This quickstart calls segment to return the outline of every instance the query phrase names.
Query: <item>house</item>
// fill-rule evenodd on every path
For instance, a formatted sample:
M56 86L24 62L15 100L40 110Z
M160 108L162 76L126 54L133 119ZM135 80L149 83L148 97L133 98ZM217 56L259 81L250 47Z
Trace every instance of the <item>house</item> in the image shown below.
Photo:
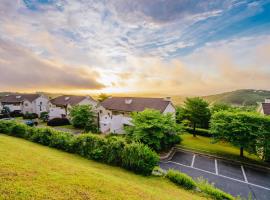
M264 115L270 115L270 98L265 99L265 102L261 103L258 109L258 113L259 112Z
M40 113L49 111L48 110L48 103L49 99L44 95L38 94L8 94L10 95L5 95L0 101L2 106L0 107L8 107L12 113L12 111L20 111L24 114L29 113L35 113L39 115L40 117Z
M63 117L68 117L68 111L72 106L79 105L90 105L94 107L96 107L98 103L94 99L89 96L81 96L67 95L64 95L60 96L50 100L49 105L49 119Z
M98 109L99 113L99 123L100 129L102 133L123 133L124 126L128 126L132 125L130 116L131 112L140 112L146 109L154 109L159 111L164 114L169 113L175 114L176 110L171 101L170 98L152 98L130 97L112 97L107 99L100 103L100 105Z

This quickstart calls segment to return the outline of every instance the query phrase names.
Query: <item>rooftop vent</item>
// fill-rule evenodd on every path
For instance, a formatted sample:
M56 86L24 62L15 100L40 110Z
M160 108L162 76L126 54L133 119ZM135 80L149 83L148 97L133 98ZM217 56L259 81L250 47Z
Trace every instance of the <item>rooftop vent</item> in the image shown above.
M71 97L65 97L65 101L68 101L70 98Z
M20 99L22 97L20 96L16 96L16 99Z
M125 99L125 104L131 104L132 103L132 99Z

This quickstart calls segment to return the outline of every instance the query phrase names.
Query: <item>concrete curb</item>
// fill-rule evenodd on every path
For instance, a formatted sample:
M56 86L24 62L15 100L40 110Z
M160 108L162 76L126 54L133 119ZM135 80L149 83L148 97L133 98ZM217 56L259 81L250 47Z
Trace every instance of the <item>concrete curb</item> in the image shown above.
M167 161L171 159L175 153L175 152L180 151L189 153L193 153L194 154L203 156L216 159L227 161L233 163L247 166L254 169L261 170L265 170L270 171L270 167L262 166L263 165L252 164L240 161L233 160L218 156L204 153L192 150L177 147L173 147L167 154L167 155L160 157L160 160L164 162L165 161Z

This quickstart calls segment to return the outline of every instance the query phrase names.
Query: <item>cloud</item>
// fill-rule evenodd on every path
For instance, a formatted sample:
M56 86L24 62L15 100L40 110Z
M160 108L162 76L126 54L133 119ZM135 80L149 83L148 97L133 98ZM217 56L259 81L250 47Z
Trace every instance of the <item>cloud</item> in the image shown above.
M0 90L48 90L56 90L60 91L72 89L100 89L104 87L102 84L97 81L99 74L94 70L86 66L68 66L63 64L56 61L52 61L46 60L40 58L36 55L15 44L6 41L0 40L0 75L1 83Z

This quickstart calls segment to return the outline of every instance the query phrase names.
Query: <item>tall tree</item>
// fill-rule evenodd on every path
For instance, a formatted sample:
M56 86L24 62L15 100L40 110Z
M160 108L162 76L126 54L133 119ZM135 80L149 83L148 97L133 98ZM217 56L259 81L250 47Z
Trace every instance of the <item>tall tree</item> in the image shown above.
M193 97L195 98L187 98L185 102L184 108L187 116L191 123L193 127L193 136L196 137L196 127L199 123L203 128L208 127L211 115L208 102L207 102L201 98L197 97Z
M256 153L256 142L258 137L260 122L258 114L247 112L236 112L222 111L220 112L216 112L212 117L210 125L210 130L213 135L214 141L226 141L240 148L240 156L243 157L244 155L244 149L251 153Z

